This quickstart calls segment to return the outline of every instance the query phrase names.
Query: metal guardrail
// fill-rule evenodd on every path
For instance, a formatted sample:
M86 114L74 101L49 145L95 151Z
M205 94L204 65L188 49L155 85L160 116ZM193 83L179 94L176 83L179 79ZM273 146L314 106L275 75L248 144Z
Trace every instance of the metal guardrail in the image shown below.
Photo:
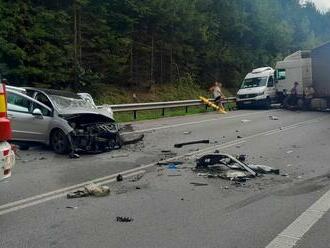
M122 104L110 105L114 113L115 112L128 112L132 111L134 119L138 118L137 117L137 111L146 110L152 110L161 109L162 111L162 116L165 116L165 110L166 108L170 108L185 107L186 113L188 112L188 108L192 106L201 106L205 104L200 100L181 100L183 101L178 101L158 102L142 103ZM224 99L223 103L236 102L236 98L234 97L231 97ZM210 101L214 101L213 99L209 99ZM205 105L206 107L207 109L207 105Z

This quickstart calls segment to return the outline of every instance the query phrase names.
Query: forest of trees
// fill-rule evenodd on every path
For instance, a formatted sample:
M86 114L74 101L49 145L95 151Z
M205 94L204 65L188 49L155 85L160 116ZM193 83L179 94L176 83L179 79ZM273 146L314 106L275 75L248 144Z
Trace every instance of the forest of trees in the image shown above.
M225 86L231 88L238 85L243 75L252 68L266 65L273 66L276 60L296 50L310 48L330 40L330 13L320 13L312 3L301 5L299 0L0 0L0 75L19 85L32 85L36 83L51 87L77 89L96 83L141 87L152 84L163 84L189 77L200 83L210 82L216 79L224 82Z

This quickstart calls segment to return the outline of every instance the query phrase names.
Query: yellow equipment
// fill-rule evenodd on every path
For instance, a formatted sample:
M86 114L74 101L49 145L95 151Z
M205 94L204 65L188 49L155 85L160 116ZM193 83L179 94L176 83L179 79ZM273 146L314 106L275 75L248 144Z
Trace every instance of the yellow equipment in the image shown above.
M207 105L211 107L217 111L224 114L227 113L221 104L221 106L218 106L207 99L207 98L201 96L199 97L202 102Z

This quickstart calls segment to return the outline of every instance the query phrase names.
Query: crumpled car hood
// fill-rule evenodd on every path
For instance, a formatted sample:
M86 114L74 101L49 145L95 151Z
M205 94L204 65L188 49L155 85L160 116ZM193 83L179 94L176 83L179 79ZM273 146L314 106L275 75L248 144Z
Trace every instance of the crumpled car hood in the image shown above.
M74 108L72 109L66 109L59 112L59 116L60 116L67 120L74 121L72 120L77 120L81 121L85 123L92 122L115 122L115 121L110 114L106 111L83 108Z

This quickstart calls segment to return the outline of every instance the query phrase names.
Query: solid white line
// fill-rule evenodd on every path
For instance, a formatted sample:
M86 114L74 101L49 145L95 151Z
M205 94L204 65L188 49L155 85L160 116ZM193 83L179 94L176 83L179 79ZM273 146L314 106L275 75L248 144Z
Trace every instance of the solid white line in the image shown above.
M20 200L2 205L0 206L0 210L3 209L5 210L0 211L0 216L7 213L11 212L31 206L54 199L58 198L66 194L71 191L78 189L88 184L93 183L103 184L105 182L112 182L118 174L127 175L127 176L142 170L149 168L155 165L157 163L153 163L120 172L107 176L91 180L71 186L60 189L42 194ZM174 157L167 159L162 162L169 162L195 155L203 154L214 150L227 148L244 143L248 140L270 133L275 131L279 129L275 129L267 131L248 136L239 140L230 141L223 144L216 145L199 150ZM296 128L315 119L304 121L291 125L282 128L281 132L283 132L294 127Z
M200 121L190 122L183 123L171 125L162 126L158 127L151 128L139 130L128 132L124 132L121 134L125 134L138 133L147 132L171 128L184 126L191 125L199 124L208 122L225 120L230 119L239 118L253 115L260 114L267 114L271 112L280 111L278 110L271 110L269 111L265 111L259 112L261 111L256 112L252 112L245 114L231 116L225 117L220 117L208 119Z
M69 190L68 190L55 195L53 195L49 197L40 199L35 201L29 202L25 204L20 205L7 209L0 211L0 216L22 209L36 205L49 201L55 199L65 196L73 190ZM126 178L145 173L145 171L136 171L138 172L131 173L124 176L122 177ZM99 185L101 185L109 183L116 181L115 177L114 179L110 179L100 183L96 183ZM75 189L74 190L78 190L79 188L79 187Z
M317 221L321 219L324 215L330 208L330 190L324 194L324 195L305 211L293 222L285 229L272 240L265 248L291 248L295 246L299 240L301 240L304 235L308 232Z

